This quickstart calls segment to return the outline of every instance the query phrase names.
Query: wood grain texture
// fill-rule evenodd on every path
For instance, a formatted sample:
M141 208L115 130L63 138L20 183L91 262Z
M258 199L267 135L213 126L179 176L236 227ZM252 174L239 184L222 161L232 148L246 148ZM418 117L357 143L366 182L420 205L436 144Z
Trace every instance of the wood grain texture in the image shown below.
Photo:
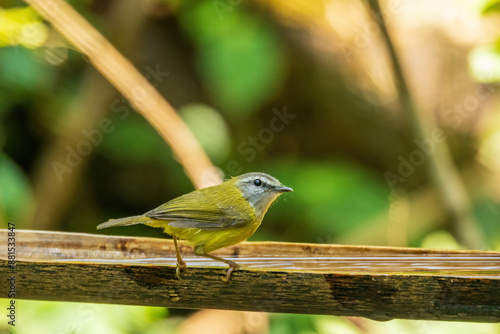
M493 252L465 251L445 251L403 248L274 243L245 243L220 250L215 254L222 256L233 256L238 263L249 263L249 267L234 272L230 283L222 281L226 269L215 263L190 265L190 246L182 247L189 266L182 280L176 279L174 261L175 256L171 240L161 239L121 237L16 230L16 283L17 299L28 299L161 306L196 309L205 308L273 312L358 316L381 320L387 320L396 318L493 322L500 322L500 254ZM481 261L485 257L490 263L484 270L450 271L408 271L399 265L392 271L390 264L382 269L366 268L362 270L332 269L315 266L290 268L289 259L296 257L315 259L332 255L343 257L369 256L393 254L395 259L411 255L412 262L417 257L425 259L432 255L439 255L440 260L471 257L468 261ZM273 254L276 265L271 269L250 264L257 256ZM6 250L7 230L0 230L0 264L7 269ZM10 270L1 269L0 280L4 282L11 276ZM170 265L153 260L171 258ZM280 259L287 259L280 270Z

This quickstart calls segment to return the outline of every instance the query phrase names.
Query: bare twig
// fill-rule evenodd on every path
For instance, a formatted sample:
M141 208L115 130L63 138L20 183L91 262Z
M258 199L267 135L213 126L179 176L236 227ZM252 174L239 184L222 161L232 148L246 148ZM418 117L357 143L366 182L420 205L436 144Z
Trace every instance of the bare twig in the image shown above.
M469 248L478 249L486 249L486 242L478 229L472 216L470 201L458 171L452 160L451 155L445 141L435 143L435 150L427 155L426 164L429 170L429 174L437 188L453 222L455 231L460 242ZM400 104L404 115L411 126L415 137L422 142L432 137L431 130L436 128L431 119L425 117L418 109L412 97L394 46L389 34L378 0L369 0L371 13L381 30L383 39L387 48L392 66L395 84L397 88Z

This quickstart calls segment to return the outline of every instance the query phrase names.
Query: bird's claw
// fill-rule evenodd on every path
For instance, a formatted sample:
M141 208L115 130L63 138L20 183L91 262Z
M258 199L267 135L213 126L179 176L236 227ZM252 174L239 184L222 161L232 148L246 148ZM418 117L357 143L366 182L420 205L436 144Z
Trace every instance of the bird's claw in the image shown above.
M226 278L222 278L223 281L229 283L232 273L235 270L237 270L241 268L241 266L236 263L232 261L230 261L228 262L229 266L227 273Z
M184 271L186 267L187 267L185 262L180 263L178 262L177 261L176 271L176 275L179 280L183 280L182 276L181 275L181 271Z

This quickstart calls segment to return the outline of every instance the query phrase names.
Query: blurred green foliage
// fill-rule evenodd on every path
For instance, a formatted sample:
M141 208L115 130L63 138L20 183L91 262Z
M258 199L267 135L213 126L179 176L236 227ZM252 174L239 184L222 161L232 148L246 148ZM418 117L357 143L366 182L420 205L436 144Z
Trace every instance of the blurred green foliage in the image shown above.
M348 163L344 161L310 161L304 162L292 160L278 161L267 170L274 175L279 175L285 184L293 185L294 192L281 198L267 214L267 218L278 223L263 230L275 232L266 236L265 240L299 240L309 242L329 243L335 241L335 236L354 228L361 226L375 216L387 213L389 205L388 199L390 191L381 177L368 171L357 165ZM259 230L256 235L260 237Z
M500 81L500 49L498 43L492 45L479 47L472 51L470 55L470 59L471 71L477 80L488 83L496 82Z
M222 16L214 15L214 1L192 1L186 8L182 7L179 13L180 23L192 40L197 50L196 57L196 64L206 88L210 93L214 103L229 116L246 119L254 112L275 95L284 78L286 60L283 47L275 32L266 20L253 13L241 10L234 10Z
M41 46L46 40L48 36L48 27L44 24L36 11L30 7L21 7L7 10L2 10L0 7L0 47L9 46L22 46L28 48L36 48Z
M7 226L7 221L23 221L27 219L31 213L33 202L33 196L29 182L26 176L16 163L14 163L9 157L4 154L0 153L0 182L1 186L0 197L0 221L3 226Z
M168 316L168 312L165 308L155 307L125 306L84 303L55 303L23 300L17 302L17 306L23 316L17 319L17 326L8 328L4 320L0 325L0 331L10 329L12 333L63 333L67 334L88 333L105 333L109 334L136 333L152 334L163 333L174 333L174 330L166 331L165 328L174 327L178 321L174 319L168 321L164 320ZM7 306L6 300L0 300L0 306Z
M268 172L296 190L274 203L261 227L250 240L335 243L348 232L388 228L378 222L391 219L391 189L384 179L384 171L398 172L399 156L407 157L416 146L404 124L397 118L389 97L373 98L377 91L364 88L372 80L383 85L365 73L355 75L355 65L327 47L337 42L316 33L313 20L301 25L302 18L291 21L285 5L282 13L274 14L257 3L228 2L229 9L218 11L211 0L188 1L170 0L145 2L89 1L75 3L77 9L122 51L146 75L149 69L166 69L170 75L163 80L147 77L177 110L213 161L227 176L252 171ZM10 220L20 228L59 230L96 233L95 226L109 218L138 214L194 189L158 133L114 90L97 92L105 97L99 107L80 98L84 92L104 81L83 56L64 43L52 44L58 34L30 8L17 1L7 1L12 8L0 10L0 103L0 218L3 227ZM20 301L23 325L15 333L173 333L183 319L160 308ZM364 331L346 320L333 317L272 314L269 326L271 333L360 333ZM470 195L478 225L492 248L500 249L500 205L498 195L482 186ZM469 53L468 63L470 76L482 83L500 83L500 45L499 36L489 36L492 42L475 46ZM498 326L396 321L377 323L366 320L374 332L394 333L471 332L498 333ZM68 144L72 150L87 139L83 132L99 129L98 122L105 118L111 122L112 130L60 181L54 178L51 162L65 160ZM447 219L437 220L418 235L403 235L410 246L460 248ZM475 166L483 134L479 128L464 135L451 130L449 137L461 167ZM399 185L408 195L410 204L419 199L431 183L425 168L420 166ZM160 230L135 226L112 231L119 234L166 237ZM500 11L499 1L488 1L481 12L493 16ZM416 223L424 211L436 209L416 207L409 214ZM482 184L474 178L483 171L477 167L465 184ZM283 122L275 111L286 110L295 117ZM478 119L497 107L497 101L481 109ZM372 54L367 54L364 62L381 68ZM371 243L385 245L389 240L380 238ZM499 167L488 166L490 173L498 173ZM79 100L84 114L72 104ZM436 85L443 90L455 82ZM461 82L467 69L461 65ZM493 117L482 122L495 125ZM463 100L464 96L454 96L454 102ZM357 53L365 52L364 46L356 49ZM123 25L116 24L115 12Z
M223 117L214 109L202 104L190 104L179 109L179 114L186 123L200 143L207 154L215 164L222 163L226 161L230 153L231 147L231 139L228 127Z
M0 322L0 332L8 331L13 334L36 333L52 333L77 334L81 333L108 334L171 334L178 333L177 328L182 321L180 317L170 316L166 308L152 307L113 305L84 303L58 303L22 300L17 303L23 311L22 325L14 328L8 328L5 321ZM429 333L452 334L465 334L472 333L493 334L498 333L499 327L495 324L460 323L429 321L412 321L396 320L381 322L366 320L361 322L344 318L325 316L290 314L270 314L269 333L276 334L360 334L365 333L410 334ZM0 305L3 308L8 300L2 299Z
M487 1L483 1L482 11L481 9L482 14L498 13L500 10L500 1L496 0L489 0Z
M135 115L131 115L129 120L125 120L118 125L114 129L97 148L97 153L105 157L114 161L115 163L124 165L131 164L156 163L165 163L170 161L171 152L162 139L153 131L151 131L151 126L142 118ZM127 143L126 150L123 150L123 143Z

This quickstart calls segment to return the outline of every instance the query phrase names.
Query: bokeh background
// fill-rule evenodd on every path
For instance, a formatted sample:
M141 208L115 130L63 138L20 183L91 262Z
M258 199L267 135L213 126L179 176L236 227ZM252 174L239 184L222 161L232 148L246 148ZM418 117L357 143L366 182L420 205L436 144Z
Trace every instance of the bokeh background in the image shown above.
M500 120L498 83L500 79L500 1L430 0L384 0L380 4L397 57L390 57L387 42L366 1L350 0L311 1L176 0L70 1L71 5L116 46L177 110L225 177L258 170L275 176L296 191L281 198L268 213L262 226L250 240L451 248L500 249ZM0 227L11 221L20 229L101 233L95 226L109 219L145 212L194 188L162 138L92 66L89 62L32 9L20 1L1 0L0 19ZM370 320L315 316L211 311L199 312L142 307L19 301L19 324L14 333L189 333L216 326L218 333L398 333L463 332L500 333L500 327L494 325L412 321L375 322ZM432 168L427 167L431 158L427 151L441 146L449 149L447 160L465 192L463 212L451 212ZM401 81L393 71L395 59L401 64L402 72L420 119L435 136L419 138L415 131L418 121L408 116L399 94ZM158 230L136 225L111 232L124 235L166 237ZM479 237L469 241L463 231ZM0 330L6 329L6 321L1 321Z

